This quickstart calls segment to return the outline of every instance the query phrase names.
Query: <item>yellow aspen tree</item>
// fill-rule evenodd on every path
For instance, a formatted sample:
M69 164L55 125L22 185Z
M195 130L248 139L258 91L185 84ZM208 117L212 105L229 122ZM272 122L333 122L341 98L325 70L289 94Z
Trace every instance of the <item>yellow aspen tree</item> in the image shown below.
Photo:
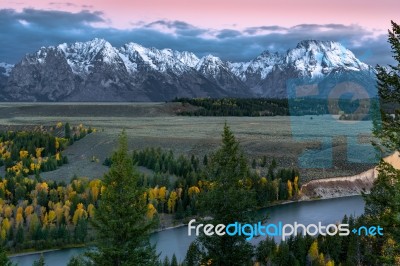
M297 195L299 192L299 187L298 183L299 181L299 177L297 176L295 176L294 181L294 186L295 194Z
M325 265L326 266L334 266L335 265L333 260L329 260Z
M7 218L3 219L3 220L1 224L2 229L3 229L7 230L5 231L8 232L11 226L11 224L8 218Z
M153 204L149 203L147 206L148 208L147 213L147 217L150 219L154 217L154 216L157 212L157 211Z
M41 154L44 149L45 148L36 148L35 150L35 154L37 159L41 158Z
M20 224L22 225L24 221L22 213L17 213L16 218L16 224L17 228Z
M311 245L309 251L308 250L308 255L309 255L312 261L314 261L318 259L319 255L318 247L318 243L316 239Z
M174 191L173 190L170 194L168 201L168 209L169 213L171 213L175 212L175 209L177 197L177 193Z
M148 193L148 197L149 201L153 201L156 197L155 192L154 194L154 190L153 188L149 188Z
M89 204L87 208L87 212L89 217L91 218L93 217L95 212L95 208L93 204Z
M73 224L76 225L79 219L83 218L87 218L87 213L84 208L84 205L81 203L80 202L77 206L77 210L76 208L74 215L73 216Z
M64 217L66 222L69 223L71 219L70 212L70 206L68 206L64 205L63 207L64 213Z
M261 185L264 186L267 184L267 178L265 177L261 177L260 182Z
M64 214L64 210L61 204L62 203L57 203L57 205L55 207L55 211L57 224L60 224L62 220Z
M11 207L7 205L6 205L4 209L4 215L6 218L10 218L12 217L12 213L13 211L12 207Z
M320 253L318 257L318 262L317 264L321 266L324 266L325 264L325 258L323 253Z
M53 224L55 222L56 218L56 214L54 210L50 210L48 213L48 222L49 224Z
M45 227L48 225L48 216L47 211L42 218L42 222L44 228Z
M165 203L167 194L167 190L165 186L164 186L160 188L158 192L158 198L161 203Z
M32 208L34 207L30 205L26 207L24 213L26 218L33 213L34 208Z
M29 153L28 155L28 151L24 150L22 150L19 152L20 158L21 160L28 157Z
M192 197L200 193L200 189L196 186L193 186L189 188L188 190L188 194L191 198Z
M293 195L293 189L292 184L290 180L287 181L288 198L289 199L291 199Z
M6 239L7 235L7 231L3 228L1 228L0 236L3 241Z
M158 199L159 197L159 188L157 187L156 186L153 190L154 195L155 199Z
M99 192L99 188L98 186L94 186L92 187L91 188L91 192L94 202L96 202L98 198Z

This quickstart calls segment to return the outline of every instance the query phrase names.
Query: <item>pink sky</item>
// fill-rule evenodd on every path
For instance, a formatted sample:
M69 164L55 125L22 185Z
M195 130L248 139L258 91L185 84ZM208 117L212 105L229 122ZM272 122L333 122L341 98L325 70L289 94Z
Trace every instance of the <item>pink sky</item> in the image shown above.
M77 12L83 9L88 9L92 11L100 11L104 13L104 17L109 20L109 26L120 28L131 28L132 24L140 21L149 22L160 19L179 20L201 27L220 29L221 28L236 28L240 29L253 26L277 25L287 27L303 24L325 24L330 23L350 25L356 24L369 29L375 29L382 32L390 27L390 20L400 21L400 0L382 0L378 1L360 0L340 0L334 1L312 0L209 0L109 0L31 0L27 1L21 0L1 0L0 8L11 8L19 10L26 8L61 10Z

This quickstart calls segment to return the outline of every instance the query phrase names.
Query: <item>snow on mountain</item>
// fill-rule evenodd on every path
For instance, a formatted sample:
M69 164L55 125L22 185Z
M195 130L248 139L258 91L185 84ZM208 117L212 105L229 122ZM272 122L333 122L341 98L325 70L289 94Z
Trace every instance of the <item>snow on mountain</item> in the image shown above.
M108 64L112 64L119 60L118 51L108 42L102 39L97 38L87 42L77 42L70 45L66 44L67 43L60 44L57 48L64 53L68 63L71 67L72 71L76 74L83 75L89 74L96 61L99 61Z
M251 61L247 62L227 62L228 67L233 74L234 74L242 80L246 80L246 75L245 77L244 73L247 69L251 62Z
M230 64L224 62L218 57L212 55L208 55L201 58L195 67L198 72L207 78L215 83L224 90L230 93L234 93L241 96L241 97L245 97L252 94L248 86L240 80L240 78L233 73L230 69Z
M9 76L13 67L14 67L14 65L2 62L0 62L0 74L4 75L5 76Z
M173 56L175 57L184 64L190 67L195 68L198 63L200 60L196 55L190 52L185 51L181 52L177 51L173 51Z
M38 100L73 100L92 99L90 95L97 93L103 95L99 100L167 100L176 97L252 97L256 96L271 97L287 97L286 80L306 77L321 82L326 78L343 75L351 76L356 80L366 80L367 83L374 78L369 66L357 59L354 54L339 43L309 40L300 42L296 47L282 54L265 51L249 62L226 62L215 56L209 55L199 58L191 52L183 52L167 49L148 48L133 42L124 45L117 49L105 40L97 38L87 42L65 43L56 46L42 47L37 52L27 55L15 66L0 62L0 86L11 99Z
M230 63L230 67L231 71L243 81L245 82L249 76L255 76L261 79L265 79L272 70L275 65L279 65L283 63L283 57L278 53L270 53L269 51L265 51L254 59L248 62L236 63Z
M335 42L309 40L307 41L303 41L298 44L296 48L289 50L285 58L285 62L287 65L291 65L304 76L315 77L321 77L329 73L335 69L342 69L348 71L355 71L368 70L369 67L356 58L354 54L339 43Z
M181 52L175 51L168 49L159 50L155 48L147 48L135 43L129 43L122 46L119 50L120 55L123 59L128 70L132 73L136 71L139 66L150 67L148 68L161 72L173 71L171 72L178 75L190 70L197 58L195 55L188 52Z
M206 76L216 77L221 71L222 70L228 70L228 68L222 60L218 57L212 55L209 55L205 56L200 59L195 67L197 71Z

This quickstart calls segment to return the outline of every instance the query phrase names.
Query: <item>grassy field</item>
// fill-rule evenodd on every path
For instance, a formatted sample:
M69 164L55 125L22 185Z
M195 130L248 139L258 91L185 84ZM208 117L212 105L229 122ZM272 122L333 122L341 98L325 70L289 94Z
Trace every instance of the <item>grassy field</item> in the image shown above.
M52 126L59 122L68 122L73 125L82 124L96 128L97 132L89 135L68 148L64 153L69 159L70 163L53 172L43 173L44 178L63 180L68 180L75 175L79 176L100 177L108 169L101 164L116 146L116 139L122 129L126 129L131 149L139 149L147 147L160 147L166 149L171 149L177 154L184 154L202 156L213 151L218 148L222 129L225 122L229 124L249 158L261 159L264 154L269 160L275 158L280 166L298 166L298 158L306 150L320 148L317 157L324 159L333 154L334 165L327 169L301 169L303 180L325 177L342 176L356 174L372 167L370 163L350 163L346 160L347 148L347 142L346 137L334 136L330 147L321 146L320 139L331 138L333 129L323 124L325 120L317 118L301 117L296 121L291 117L182 117L175 114L183 108L180 103L98 103L94 104L82 103L57 103L53 104L35 103L1 103L0 108L0 130L32 129L37 126ZM371 139L370 134L359 134L360 127L369 133L370 121L361 121L351 130L343 134L349 135L360 142L369 143Z

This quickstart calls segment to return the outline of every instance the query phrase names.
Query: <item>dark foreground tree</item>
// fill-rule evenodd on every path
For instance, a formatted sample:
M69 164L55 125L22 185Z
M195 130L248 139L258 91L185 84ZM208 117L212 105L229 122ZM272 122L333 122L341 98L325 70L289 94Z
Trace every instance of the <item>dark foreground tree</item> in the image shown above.
M1 244L0 246L0 265L5 266L12 266L14 265L9 259L7 256L7 254L3 246Z
M366 238L367 246L369 250L365 256L368 256L371 264L376 265L400 265L400 171L381 160L378 168L379 172L378 178L375 182L370 194L365 196L366 205L365 210L366 222L372 225L379 225L384 228L384 232L383 236L379 236ZM374 133L380 140L380 147L386 152L400 151L400 43L400 26L392 21L392 29L389 33L389 42L392 48L393 56L398 64L387 68L377 66L378 89L381 105L381 120L374 120Z
M208 165L207 171L210 184L208 190L201 194L199 199L201 209L204 215L209 215L214 219L209 223L227 225L235 222L242 223L246 223L251 221L249 213L256 205L255 195L249 188L250 177L249 166L240 149L238 141L235 138L229 127L225 124L222 136L222 146L212 157ZM201 262L213 265L251 265L253 250L251 244L245 240L245 236L230 236L226 235L220 236L216 235L210 236L201 235L197 241L198 250L200 250ZM191 263L193 263L194 254L188 254L187 258L191 258ZM189 251L193 252L193 248Z
M104 187L99 204L94 216L93 223L97 235L96 246L97 250L88 254L96 265L107 265L111 266L130 265L158 265L158 257L154 248L149 241L149 234L155 225L155 221L150 220L146 217L147 207L144 195L144 190L137 186L139 173L134 169L132 161L127 149L127 137L124 130L119 139L119 145L118 149L112 156L112 164L108 173L104 177L103 183Z
M41 254L39 260L33 262L32 266L44 266L46 265L45 260L43 254Z

